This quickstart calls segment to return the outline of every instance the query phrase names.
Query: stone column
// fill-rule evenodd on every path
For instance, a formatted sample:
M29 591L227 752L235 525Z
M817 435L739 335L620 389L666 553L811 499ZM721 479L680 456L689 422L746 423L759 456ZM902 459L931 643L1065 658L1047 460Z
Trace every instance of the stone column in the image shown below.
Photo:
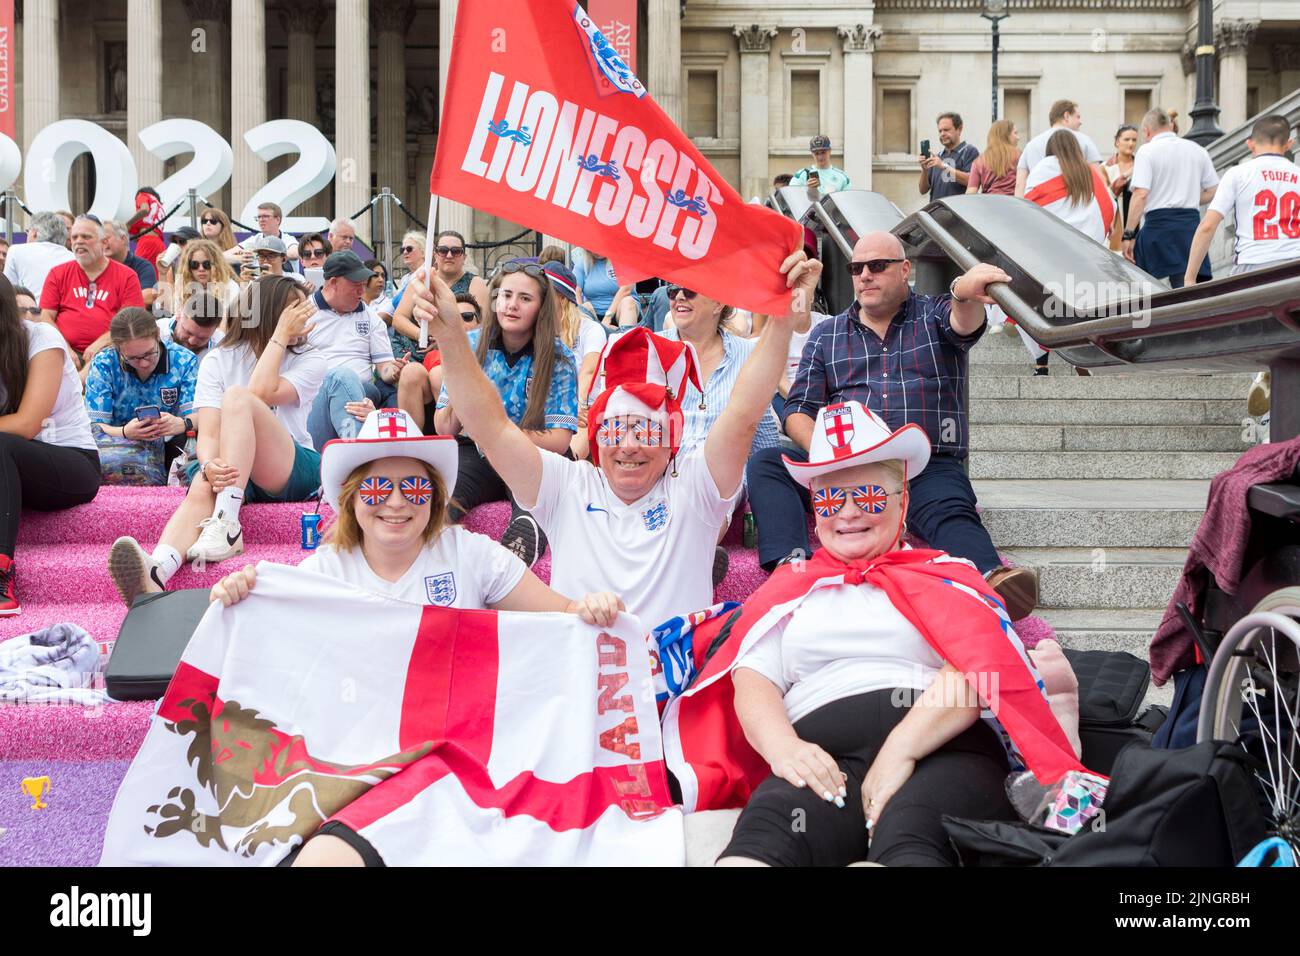
M738 40L740 52L740 121L741 131L740 154L740 195L746 202L753 196L765 197L770 190L769 174L769 58L772 40L777 34L776 27L756 25L732 28Z
M229 133L230 98L226 94L228 81L226 71L229 61L229 30L227 20L231 5L230 0L185 0L185 7L191 21L191 31L189 43L191 62L191 116L225 136ZM230 186L228 182L218 194L206 198L229 212Z
M406 36L412 23L415 11L411 0L375 0L373 11L374 27L377 34L378 78L378 146L377 151L378 187L388 186L404 202L410 200L406 132ZM402 225L394 218L394 230ZM393 217L401 216L394 207Z
M882 32L880 27L857 24L837 28L843 44L844 65L843 70L844 133L843 152L844 169L850 179L852 189L870 189L872 181L874 115L873 61L875 44Z
M363 207L371 195L370 88L369 52L369 0L337 0L335 11L336 38L335 87L336 118L335 147L339 164L335 184L335 216L350 216ZM356 222L358 236L368 242L371 231L371 217L365 216Z
M267 117L266 94L266 63L265 0L232 0L231 15L232 30L230 87L231 95L231 143L234 154L234 166L229 213L233 219L240 217L246 204L267 179L266 163L250 150L244 139L244 132L265 122ZM255 222L246 222L247 226L254 227Z
M281 6L278 12L281 24L287 34L286 117L318 127L316 50L317 36L322 19L320 9L307 5ZM328 216L330 211L330 189L324 189L300 205L294 212L298 215ZM269 174L277 172L279 167L273 166Z
M674 122L681 126L684 119L681 83L681 9L683 5L679 0L649 0L648 12L648 58L646 66L647 87L654 100Z
M138 134L141 130L161 120L161 82L162 48L161 0L132 0L127 6L127 107L127 143L135 162L141 185L156 186L163 177L163 163L159 158L147 151L139 141Z
M23 122L24 155L35 136L43 129L60 118L59 17L59 0L26 0L23 21Z
M1240 20L1223 20L1216 27L1215 44L1219 59L1219 86L1217 98L1221 110L1219 120L1220 126L1226 133L1244 124L1247 118L1247 53L1260 21Z
M448 75L456 12L459 0L439 0L439 92L440 114L445 96ZM466 205L440 198L437 224L429 223L432 228L456 230L466 237L467 242L473 242L473 208ZM428 212L428 199L422 194L408 200L414 214L423 219Z

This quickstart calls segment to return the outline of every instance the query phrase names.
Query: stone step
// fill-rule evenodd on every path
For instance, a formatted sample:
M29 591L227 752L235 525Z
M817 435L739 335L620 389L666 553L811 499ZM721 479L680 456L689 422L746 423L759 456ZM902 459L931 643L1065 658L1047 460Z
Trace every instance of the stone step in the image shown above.
M973 482L984 523L998 548L1039 548L1068 546L1078 548L1187 548L1200 521L1208 494L1209 481L1132 479L1123 483L1123 495L1116 494L1116 482L1107 480L977 480Z
M970 478L1065 479L1127 479L1137 475L1149 479L1208 479L1233 467L1239 456L1232 452L1196 452L1084 451L989 451L975 453L970 457ZM1122 488L1117 485L1112 491L1118 499L1123 497Z
M1116 547L1056 548L1003 548L1004 553L1016 565L1037 567L1040 577L1040 607L1066 609L1090 608L1111 609L1139 608L1162 609L1166 607L1179 581L1187 552L1180 548L1122 548Z
M1210 451L1243 453L1251 446L1241 440L1241 427L1237 425L1210 425L1149 427L1133 425L1021 425L975 423L971 427L971 447L974 452L989 451Z
M1238 425L1247 412L1244 395L1240 400L1135 400L1092 398L1046 400L1042 399L971 399L970 415L972 423L1072 425L1128 424L1147 426L1177 424Z
M979 375L971 377L970 392L972 399L1038 399L1055 400L1078 399L1154 399L1158 400L1193 399L1237 400L1241 402L1241 413L1245 415L1245 399L1251 380L1250 376L1231 375L1219 376L1185 375L1117 375L1082 377L1076 375L1036 376L1032 375Z
M1149 643L1163 617L1164 609L1134 608L1113 609L1095 608L1045 608L1036 612L1052 626L1063 646L1087 650L1127 651L1143 659L1147 658Z

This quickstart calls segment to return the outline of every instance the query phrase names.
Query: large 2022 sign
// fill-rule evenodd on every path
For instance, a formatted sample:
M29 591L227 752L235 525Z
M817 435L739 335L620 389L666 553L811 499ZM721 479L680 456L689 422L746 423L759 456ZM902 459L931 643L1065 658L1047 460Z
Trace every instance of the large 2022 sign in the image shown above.
M27 154L24 182L27 206L36 210L70 209L68 186L72 165L81 154L89 153L95 165L95 195L89 211L103 219L127 220L135 211L135 195L140 185L153 185L167 210L184 198L191 187L201 196L212 196L228 182L233 170L233 150L229 143L208 125L192 119L167 119L141 130L138 135L143 148L165 162L179 155L193 153L192 161L158 184L141 183L128 145L111 132L86 120L66 119L45 127L33 140ZM335 148L316 128L304 122L284 119L267 122L248 130L243 136L250 149L264 161L296 152L298 161L257 190L236 218L253 224L258 203L275 202L287 213L325 187L336 176ZM8 190L25 164L19 148L8 136L0 134L0 190ZM285 217L281 228L295 234L324 230L330 221L322 217ZM189 207L185 204L165 225L169 229L189 223Z

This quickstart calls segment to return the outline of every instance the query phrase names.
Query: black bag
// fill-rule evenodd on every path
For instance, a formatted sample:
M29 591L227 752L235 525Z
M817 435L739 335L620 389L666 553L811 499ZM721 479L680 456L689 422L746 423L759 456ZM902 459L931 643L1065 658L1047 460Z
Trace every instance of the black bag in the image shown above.
M197 626L210 604L210 588L197 588L142 595L137 597L123 622L105 673L105 684L109 696L116 700L154 700L162 697Z
M1064 654L1075 674L1079 685L1079 735L1083 748L1082 763L1094 772L1109 775L1120 751L1133 742L1149 743L1154 728L1146 718L1159 716L1148 713L1139 718L1139 711L1150 684L1150 668L1147 661L1125 652L1064 650Z
M1118 755L1102 815L1073 836L1033 825L963 820L945 816L943 823L963 865L1106 866L1167 866L1232 867L1267 835L1255 771L1257 762L1235 743L1209 741L1177 751L1155 749L1144 743L1130 744Z

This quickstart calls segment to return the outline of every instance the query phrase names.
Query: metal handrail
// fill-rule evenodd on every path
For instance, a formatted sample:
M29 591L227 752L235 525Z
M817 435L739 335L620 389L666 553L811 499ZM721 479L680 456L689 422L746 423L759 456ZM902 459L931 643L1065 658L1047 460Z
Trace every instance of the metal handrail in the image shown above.
M1293 297L1300 300L1300 276L1291 276L1205 299L1195 299L1117 315L1075 322L1067 326L1052 326L1006 283L994 283L987 287L988 294L1040 345L1054 349L1092 345L1101 337L1120 340L1172 333L1192 328L1208 328L1234 324L1242 320L1244 312L1258 312L1260 317L1276 317L1276 302ZM920 210L910 217L963 272L981 262L926 211Z

